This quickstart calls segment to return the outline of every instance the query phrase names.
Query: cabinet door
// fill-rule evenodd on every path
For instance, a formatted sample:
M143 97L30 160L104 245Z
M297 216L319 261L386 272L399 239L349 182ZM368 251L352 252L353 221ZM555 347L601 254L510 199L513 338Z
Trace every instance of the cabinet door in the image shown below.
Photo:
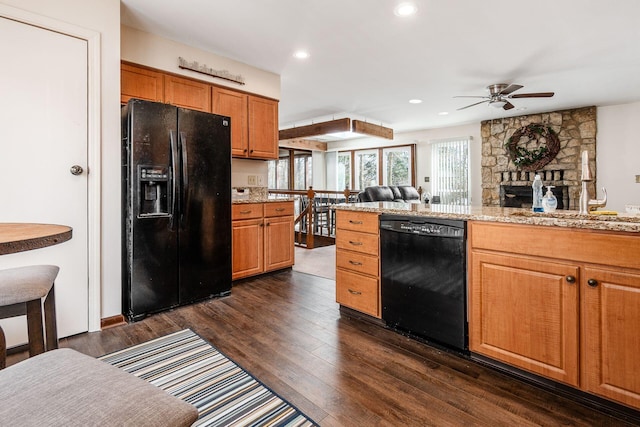
M294 264L294 220L293 216L285 216L281 217L275 217L265 218L265 271L275 270L276 269L289 267Z
M180 107L207 112L211 112L211 86L208 84L192 80L169 75L165 75L164 83L165 97L165 102Z
M236 279L262 273L264 271L263 264L263 250L264 243L263 218L257 219L232 221L232 279Z
M380 319L380 295L379 282L377 278L369 277L348 270L336 269L336 301L340 304Z
M137 67L126 64L121 64L121 103L127 103L130 98L134 98L152 101L163 102L163 75L162 73Z
M616 272L591 268L585 268L582 280L582 316L583 358L584 368L582 376L583 386L586 390L640 409L640 359L638 355L640 349L640 274Z
M579 267L569 264L544 262L538 259L472 251L471 258L470 297L470 350L521 368L578 387L578 293Z
M277 101L262 98L253 96L248 96L248 110L249 124L248 129L249 145L249 157L267 159L278 159L278 105Z
M248 157L248 139L247 116L248 111L247 102L247 95L230 90L214 87L212 90L212 112L216 114L227 116L231 118L231 148L232 156L237 157Z

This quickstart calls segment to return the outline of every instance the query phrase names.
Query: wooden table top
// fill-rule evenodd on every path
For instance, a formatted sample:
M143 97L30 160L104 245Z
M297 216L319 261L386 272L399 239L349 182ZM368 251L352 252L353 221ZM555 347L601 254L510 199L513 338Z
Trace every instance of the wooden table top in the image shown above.
M51 224L19 223L0 223L0 255L8 254L36 249L54 245L70 240L72 236L72 228L68 226Z

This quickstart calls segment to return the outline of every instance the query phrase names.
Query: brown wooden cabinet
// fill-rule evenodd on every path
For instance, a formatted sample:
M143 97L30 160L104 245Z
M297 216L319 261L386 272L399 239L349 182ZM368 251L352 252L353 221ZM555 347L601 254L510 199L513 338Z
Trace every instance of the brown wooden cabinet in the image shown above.
M338 210L336 214L336 301L342 305L377 318L381 318L379 256L379 231L378 214L362 212Z
M231 118L231 148L232 156L237 157L248 157L248 124L247 120L248 110L248 95L227 89L214 87L212 90L212 111L217 114L227 116Z
M130 98L135 98L152 101L164 102L164 86L163 73L127 64L121 64L121 103L127 103Z
M294 264L294 207L292 201L280 202L237 204L232 205L232 280L251 276L274 270L290 267Z
M125 103L131 98L136 98L172 104L180 107L209 112L231 117L232 156L237 158L258 159L278 159L278 101L221 87L197 80L179 76L128 63L121 63L121 102Z
M640 324L640 272L623 272L600 268L586 267L582 279L582 349L584 368L582 374L582 385L588 391L618 401L633 407L640 408Z
M578 267L571 264L556 263L503 254L473 253L471 265L473 281L472 309L470 343L471 350L533 372L578 387L578 284L575 279L578 275ZM566 277L574 277L573 281L567 282Z
M470 315L469 330L471 351L636 408L640 408L640 328L640 235L613 232L479 222L471 221L469 225L469 299Z
M190 79L178 77L173 75L164 75L164 102L180 107L207 112L211 112L211 86L205 83Z

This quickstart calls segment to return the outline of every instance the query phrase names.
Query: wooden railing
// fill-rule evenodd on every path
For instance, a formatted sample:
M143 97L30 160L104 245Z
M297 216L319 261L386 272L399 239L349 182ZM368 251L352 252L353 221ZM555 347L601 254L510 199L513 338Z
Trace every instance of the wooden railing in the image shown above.
M270 196L281 197L294 197L296 217L294 222L295 236L295 243L309 249L334 243L335 229L335 213L333 208L334 204L356 201L358 191L353 191L346 189L342 191L326 190L315 190L311 187L307 190L269 190Z

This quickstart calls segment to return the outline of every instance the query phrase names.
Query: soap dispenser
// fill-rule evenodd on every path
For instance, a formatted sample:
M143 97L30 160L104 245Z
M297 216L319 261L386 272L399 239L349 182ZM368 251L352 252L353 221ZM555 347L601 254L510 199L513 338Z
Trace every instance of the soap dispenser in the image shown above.
M532 204L532 208L533 212L543 212L542 199L542 190L543 184L540 175L536 174L532 186L533 191Z
M542 205L544 212L548 213L553 212L556 210L557 206L557 199L553 193L551 189L555 187L553 186L547 186L547 191L545 195L542 200Z

